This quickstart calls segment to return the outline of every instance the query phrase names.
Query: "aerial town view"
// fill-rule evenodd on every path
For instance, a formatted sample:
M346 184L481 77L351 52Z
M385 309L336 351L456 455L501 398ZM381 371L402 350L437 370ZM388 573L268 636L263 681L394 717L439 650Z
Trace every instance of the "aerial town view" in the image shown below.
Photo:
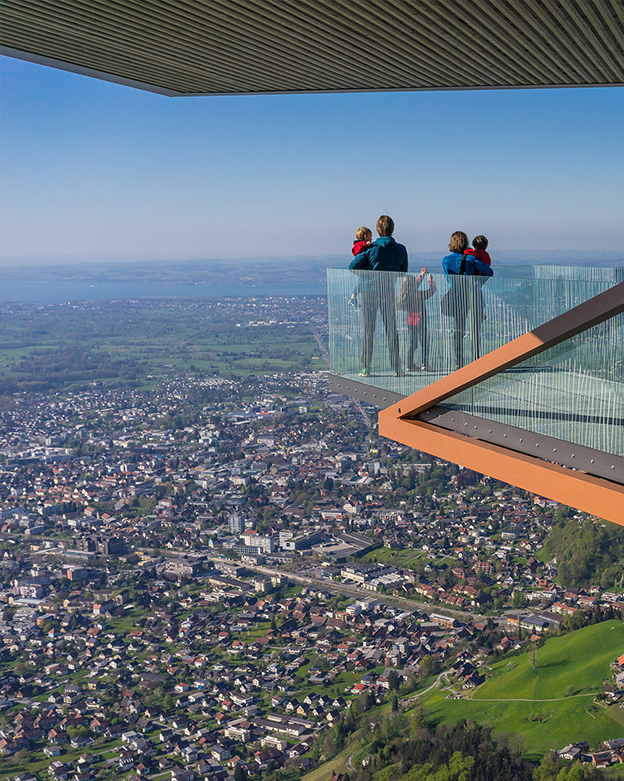
M415 750L426 768L441 751L450 769L479 767L485 779L502 767L510 777L549 778L582 756L584 772L620 763L624 750L623 532L608 524L377 436L374 408L328 391L325 368L316 369L326 336L323 297L86 303L78 305L1 305L5 328L0 454L0 565L2 573L0 771L6 778L53 780L241 778L376 778L388 766L399 778ZM293 359L296 345L303 367L252 372L255 340L271 346L274 361ZM131 311L133 335L125 349L141 343L145 361L111 351L115 331ZM221 335L209 346L209 331L185 335L213 310ZM251 333L244 355L235 344L242 329Z
M624 777L624 252L622 244L624 145L624 0L0 0L0 781L622 781Z

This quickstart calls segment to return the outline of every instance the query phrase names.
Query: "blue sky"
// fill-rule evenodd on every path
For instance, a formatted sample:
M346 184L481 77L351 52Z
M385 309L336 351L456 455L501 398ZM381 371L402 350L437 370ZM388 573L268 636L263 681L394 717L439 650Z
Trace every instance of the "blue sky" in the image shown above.
M16 260L173 259L347 254L357 226L372 225L383 211L396 219L396 237L412 251L444 251L452 230L488 234L493 257L497 249L546 250L553 249L618 250L622 247L624 88L203 98L168 98L12 59L2 57L0 91L0 255L7 263Z

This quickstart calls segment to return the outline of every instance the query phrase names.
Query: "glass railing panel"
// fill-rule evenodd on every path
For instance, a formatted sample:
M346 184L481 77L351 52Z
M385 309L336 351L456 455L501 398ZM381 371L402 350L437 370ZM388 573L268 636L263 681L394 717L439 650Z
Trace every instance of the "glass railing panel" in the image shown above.
M453 277L453 290L443 274L435 273L428 278L413 273L406 275L395 273L333 269L327 271L331 371L335 374L403 395L411 394L478 357L503 345L605 290L616 282L619 270L607 269L592 270L564 269L543 271L536 267L522 278L498 274L491 278L475 277Z
M624 315L619 315L572 338L445 401L443 405L480 417L624 457Z

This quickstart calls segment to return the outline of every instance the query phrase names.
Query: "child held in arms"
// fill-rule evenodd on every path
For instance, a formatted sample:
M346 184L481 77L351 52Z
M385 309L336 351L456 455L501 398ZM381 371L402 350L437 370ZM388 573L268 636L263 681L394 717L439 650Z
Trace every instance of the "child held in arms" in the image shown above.
M479 235L474 237L472 244L472 248L469 248L464 251L464 255L470 255L474 257L491 267L491 259L489 253L486 251L489 243L487 237Z
M353 257L370 247L372 242L372 231L364 226L357 229L355 242L354 240L351 252L352 251ZM358 296L361 290L361 280L354 290L350 298L349 303L351 306L358 307Z

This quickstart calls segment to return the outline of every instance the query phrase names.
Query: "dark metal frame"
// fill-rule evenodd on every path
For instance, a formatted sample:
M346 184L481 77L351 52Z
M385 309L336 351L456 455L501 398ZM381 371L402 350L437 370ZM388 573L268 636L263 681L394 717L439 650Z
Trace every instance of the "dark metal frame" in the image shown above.
M362 402L365 402L380 408L385 408L397 403L406 397L400 394L393 392L364 383L347 379L338 375L328 374L328 389L333 392L348 396Z
M546 461L617 482L624 482L624 458L563 440L476 416L440 405L436 405L418 414L413 418L441 428L542 459ZM407 397L366 384L330 374L328 378L328 389L383 409L402 401Z
M487 442L511 449L517 452L537 457L550 462L581 471L616 482L621 482L624 477L624 458L556 438L475 416L439 405L437 405L418 415L416 419Z

